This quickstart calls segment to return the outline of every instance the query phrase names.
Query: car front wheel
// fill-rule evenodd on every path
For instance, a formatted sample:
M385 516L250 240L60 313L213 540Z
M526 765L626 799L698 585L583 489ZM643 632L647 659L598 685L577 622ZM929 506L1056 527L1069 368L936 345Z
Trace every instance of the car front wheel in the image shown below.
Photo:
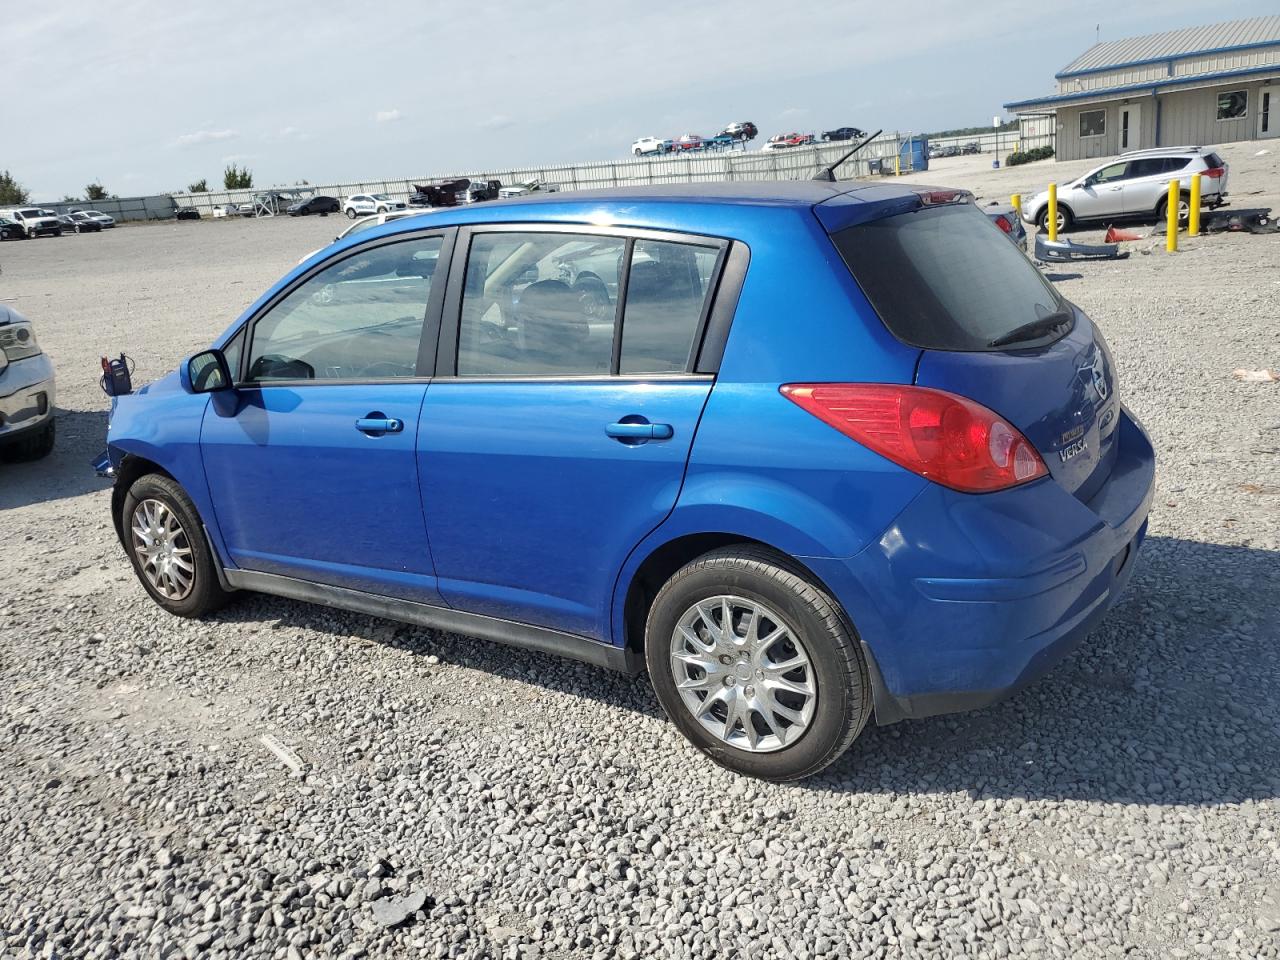
M658 699L673 723L696 747L720 765L740 773L773 781L790 781L813 775L837 759L861 732L872 712L869 674L855 634L834 599L785 558L765 549L743 545L714 551L681 568L660 590L649 612L645 635L646 663Z
M170 613L185 617L200 617L221 607L229 595L218 582L215 564L194 504L178 483L162 474L147 474L134 481L124 499L122 521L127 552L140 582L155 602Z

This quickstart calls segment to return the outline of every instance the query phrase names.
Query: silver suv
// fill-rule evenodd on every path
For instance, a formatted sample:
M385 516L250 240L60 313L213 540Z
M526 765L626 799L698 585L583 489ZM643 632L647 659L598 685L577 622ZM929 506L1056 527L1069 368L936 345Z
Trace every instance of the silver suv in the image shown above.
M1075 222L1093 220L1144 219L1162 221L1166 215L1168 183L1175 178L1180 180L1179 218L1185 221L1189 210L1190 176L1200 173L1202 206L1216 207L1224 202L1227 195L1228 166L1218 154L1205 148L1188 146L1140 150L1123 154L1090 171L1078 179L1058 187L1058 231L1069 230ZM1049 194L1044 190L1023 204L1023 219L1045 230Z
M54 367L37 342L32 324L13 308L0 303L0 457L7 459L39 459L53 450L55 435L54 406Z

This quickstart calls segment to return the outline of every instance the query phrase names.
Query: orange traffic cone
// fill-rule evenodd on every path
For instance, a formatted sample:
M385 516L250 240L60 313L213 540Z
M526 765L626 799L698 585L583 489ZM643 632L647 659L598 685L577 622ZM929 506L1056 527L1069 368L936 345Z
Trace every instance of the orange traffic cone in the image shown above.
M1114 243L1122 241L1129 241L1141 239L1141 234L1131 231L1117 229L1111 225L1108 229L1104 238L1104 242L1109 243Z

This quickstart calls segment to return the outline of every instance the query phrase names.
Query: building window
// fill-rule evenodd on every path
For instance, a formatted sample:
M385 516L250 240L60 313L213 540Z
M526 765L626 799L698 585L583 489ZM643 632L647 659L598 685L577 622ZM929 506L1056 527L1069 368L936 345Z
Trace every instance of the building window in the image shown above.
M1247 116L1248 93L1244 90L1220 93L1217 98L1217 112L1216 119L1220 121L1241 119Z
M1104 136L1105 132L1106 110L1095 110L1081 112L1079 116L1080 132L1080 138Z

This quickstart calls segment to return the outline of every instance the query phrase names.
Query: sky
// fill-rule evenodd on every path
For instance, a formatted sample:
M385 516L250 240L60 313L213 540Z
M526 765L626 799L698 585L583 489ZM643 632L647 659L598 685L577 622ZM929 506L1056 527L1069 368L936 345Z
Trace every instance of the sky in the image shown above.
M133 0L0 0L0 20L6 40L4 96L0 98L0 163L41 202L81 195L92 181L121 196L177 191L204 177L216 189L229 162L251 168L256 186L411 178L538 164L626 158L636 137L716 133L728 122L750 119L761 128L760 144L774 133L852 126L914 132L990 124L1003 103L1053 92L1053 74L1095 42L1095 27L1105 40L1275 12L1275 0L1170 0L1124 4L1101 0L1047 6L1022 0L929 0L912 3L790 0L553 0L440 4L426 0L372 0L368 3Z

